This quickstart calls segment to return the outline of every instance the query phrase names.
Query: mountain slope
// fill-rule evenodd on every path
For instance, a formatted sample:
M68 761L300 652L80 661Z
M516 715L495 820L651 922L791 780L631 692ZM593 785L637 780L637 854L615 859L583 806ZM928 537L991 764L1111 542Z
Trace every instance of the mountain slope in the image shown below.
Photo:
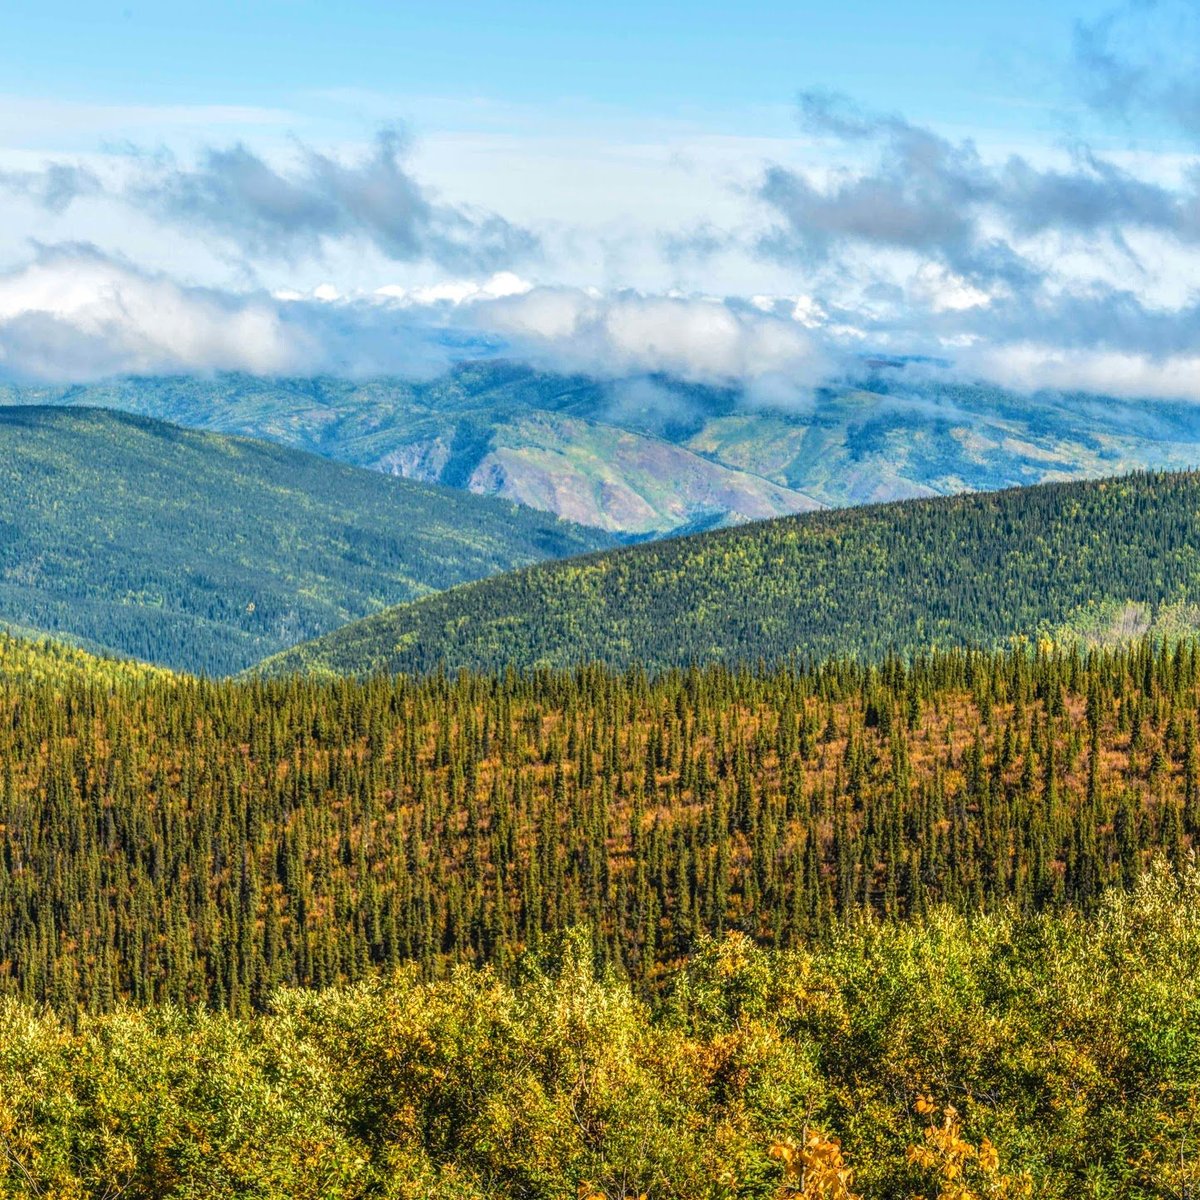
M819 389L801 401L772 403L722 388L657 377L608 380L541 372L509 362L468 363L432 380L265 379L231 374L203 380L160 377L119 380L87 387L0 388L10 401L113 407L222 432L263 437L379 471L482 493L504 495L623 535L655 535L810 509L1117 474L1136 469L1176 469L1200 465L1200 409L1193 405L1050 393L1024 396L993 387L961 385L948 376L896 365L866 368L856 382Z
M390 474L520 501L612 532L641 537L680 529L810 510L822 504L790 487L756 476L751 468L729 467L680 443L681 428L647 429L613 420L611 386L601 381L536 373L508 364L464 366L427 383L392 379L357 382L334 379L266 379L228 374L214 379L138 378L81 387L0 390L7 402L97 405L169 420L189 427L266 438Z
M218 673L233 672L276 650L392 604L513 567L609 545L612 539L516 505L379 475L271 444L187 431L156 421L98 410L21 407L0 409L0 621L79 636L92 645L177 668Z
M1200 600L1200 474L1176 473L1063 484L811 514L619 550L497 577L382 613L285 652L263 665L268 671L309 670L325 672L424 671L444 662L449 668L560 665L591 659L653 667L691 663L779 660L795 653L884 655L889 649L918 650L931 645L989 644L1094 618L1098 606L1133 601L1154 606Z
M27 686L47 683L56 686L96 684L106 688L135 683L164 682L174 678L171 672L145 663L95 654L62 640L50 638L19 626L0 627L0 684Z

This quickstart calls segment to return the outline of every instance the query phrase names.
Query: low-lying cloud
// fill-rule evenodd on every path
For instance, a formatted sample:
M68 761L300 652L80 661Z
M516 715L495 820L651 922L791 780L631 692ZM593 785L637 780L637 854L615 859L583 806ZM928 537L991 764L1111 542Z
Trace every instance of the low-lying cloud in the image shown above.
M266 374L290 371L314 359L313 348L303 331L289 327L266 297L235 297L214 290L186 287L162 275L148 274L84 244L41 249L33 261L0 277L0 371L11 378L62 381L86 381L113 375L224 369Z
M828 351L803 325L731 301L692 297L648 296L633 292L602 294L575 289L541 288L485 305L471 316L486 328L503 335L526 359L552 368L615 377L659 372L685 381L756 386L769 379L786 379L796 390L812 387L829 374L833 364Z
M479 284L412 292L387 290L359 297L274 296L264 293L235 294L187 286L108 256L90 245L42 247L31 263L0 277L0 372L11 378L78 381L128 374L237 370L263 375L329 372L353 376L387 375L427 376L461 359L504 354L556 371L578 371L610 378L658 372L687 381L750 385L783 378L795 389L813 385L829 370L828 354L804 326L728 301L620 293L606 296L578 289L529 288L509 274Z
M327 373L350 377L430 377L463 360L504 357L558 373L580 373L617 381L655 377L734 388L751 407L797 409L824 383L856 374L875 346L901 353L924 346L940 349L951 365L913 369L940 378L982 381L1020 390L1050 389L1200 401L1200 304L1169 311L1148 310L1129 294L1077 296L1031 314L1014 300L980 308L963 305L876 317L787 298L723 299L528 286L512 274L440 289L389 289L358 296L233 293L189 286L106 255L91 245L42 246L30 262L0 277L0 377L26 381L81 382L123 375L238 371L267 376ZM646 408L648 398L638 391L631 401ZM683 420L673 406L662 420Z
M430 375L464 359L504 356L550 370L626 381L614 393L665 422L681 420L675 391L655 392L654 377L734 388L754 405L797 407L818 385L860 372L865 358L919 357L951 365L905 369L1029 390L1042 388L1200 401L1200 154L1200 11L1192 0L1130 0L1076 31L1073 68L1079 96L1070 144L1022 153L1000 152L823 91L804 92L797 109L807 141L730 187L744 207L742 223L721 227L694 216L661 238L662 280L641 289L555 285L554 280L589 278L578 230L539 226L558 263L531 230L493 211L446 200L416 176L405 134L389 126L358 152L331 152L295 141L286 156L236 142L188 158L136 152L0 170L0 190L40 208L39 222L60 228L81 214L111 224L130 214L155 237L178 239L212 267L205 279L238 280L241 291L198 287L85 244L44 247L0 279L0 373L18 378L89 379L128 373L239 370L256 374ZM1089 146L1083 133L1096 120L1169 135L1169 153L1118 153ZM694 295L699 279L736 257L758 296ZM629 271L630 245L615 221L595 258L604 277L653 278ZM177 272L188 259L158 255Z

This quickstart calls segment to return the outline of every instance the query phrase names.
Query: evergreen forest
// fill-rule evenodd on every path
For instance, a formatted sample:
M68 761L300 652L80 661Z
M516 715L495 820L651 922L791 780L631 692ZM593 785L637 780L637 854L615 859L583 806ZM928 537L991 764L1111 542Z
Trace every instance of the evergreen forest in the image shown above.
M0 1187L11 1196L524 1198L867 1197L1160 1197L1192 1195L1200 1159L1200 875L1192 852L1200 833L1200 648L1151 640L1088 651L1075 644L735 669L538 671L364 679L212 681L96 659L70 647L1 638L0 663Z

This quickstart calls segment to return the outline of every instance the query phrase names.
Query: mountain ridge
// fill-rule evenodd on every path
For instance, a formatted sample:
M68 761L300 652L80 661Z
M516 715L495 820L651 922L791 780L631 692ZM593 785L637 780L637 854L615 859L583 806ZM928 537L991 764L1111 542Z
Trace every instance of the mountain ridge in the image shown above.
M1096 618L1097 605L1160 605L1200 601L1200 474L1182 472L1133 475L805 514L598 553L484 580L373 616L271 657L256 668L272 674L301 670L332 674L574 665L589 660L654 668L845 654L873 657L949 645L995 645L1011 637L1050 634Z
M1060 393L1023 394L957 382L924 364L882 367L840 384L798 394L789 402L764 403L736 389L653 376L610 379L540 372L517 362L464 363L433 379L264 378L240 375L129 378L79 387L0 388L0 398L70 405L96 403L211 430L267 438L360 466L487 494L506 494L631 538L657 537L698 525L774 516L818 506L837 506L1123 473L1133 469L1177 469L1200 465L1200 415L1195 406Z

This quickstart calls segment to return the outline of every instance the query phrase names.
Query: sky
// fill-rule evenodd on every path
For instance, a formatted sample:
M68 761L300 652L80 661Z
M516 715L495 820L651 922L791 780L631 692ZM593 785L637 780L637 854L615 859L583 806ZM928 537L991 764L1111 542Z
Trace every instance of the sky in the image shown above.
M954 376L1023 389L1051 388L1200 401L1200 0L972 5L945 2L497 4L241 3L50 3L9 5L0 47L0 375L18 380L86 380L126 373L242 370L267 374L431 374L464 357L505 355L552 369L624 375L654 372L738 386L771 401L792 402L877 354L933 358Z

